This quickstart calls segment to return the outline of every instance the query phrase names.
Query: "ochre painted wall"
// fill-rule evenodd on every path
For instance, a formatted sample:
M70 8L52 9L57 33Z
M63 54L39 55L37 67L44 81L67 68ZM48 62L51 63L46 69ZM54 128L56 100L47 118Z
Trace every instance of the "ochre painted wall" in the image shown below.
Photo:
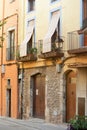
M43 40L46 34L47 33L51 18L51 12L52 12L56 10L60 10L61 26L61 36L63 36L64 40L63 49L66 55L67 53L66 54L67 46L67 33L75 30L79 30L81 25L80 26L81 22L80 20L81 16L80 14L81 8L80 9L81 5L81 4L79 0L74 1L64 0L57 0L56 2L52 2L51 4L51 0L45 0L47 1L43 0L39 0L35 2L35 10L30 12L27 12L27 0L23 3L23 0L21 2L20 10L21 8L19 23L19 33L20 31L19 39L19 46L24 39L26 35L27 29L27 21L32 20L30 19L35 19L35 35L36 33L35 38L37 48L38 46L38 40ZM32 67L34 67L34 64L32 64ZM40 63L39 61L39 65L40 67ZM21 29L21 33L20 30L20 28ZM24 10L23 8L24 6ZM41 60L40 58L39 60Z
M6 102L7 98L6 93L7 87L6 87L8 83L7 80L10 79L11 93L11 117L16 118L17 118L18 114L18 75L17 77L18 73L18 68L17 64L15 60L11 60L7 61L6 58L6 50L8 42L8 31L12 31L10 30L15 29L15 47L17 46L18 42L18 36L17 38L18 32L18 7L19 5L18 0L16 0L12 2L5 0L1 0L0 2L2 2L3 9L4 13L3 11L2 15L0 11L0 21L1 19L2 21L3 17L6 22L3 27L4 39L3 43L3 47L1 49L0 47L0 60L3 60L1 61L0 62L0 115L5 116L7 116L6 109L7 111L7 106ZM5 65L5 73L2 73L1 70L1 66L4 65ZM0 35L2 32L2 30L0 30ZM2 50L3 53L1 53ZM1 8L1 3L0 6ZM16 55L15 53L14 56ZM16 51L16 48L15 49Z

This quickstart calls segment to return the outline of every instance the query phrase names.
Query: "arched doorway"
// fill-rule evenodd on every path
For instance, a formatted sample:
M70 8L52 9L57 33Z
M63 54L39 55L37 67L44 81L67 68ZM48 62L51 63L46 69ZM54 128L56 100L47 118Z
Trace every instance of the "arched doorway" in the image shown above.
M34 81L33 96L33 116L39 118L45 118L45 76L41 75L42 74L38 74L34 76Z
M67 122L76 115L76 73L74 71L70 71L67 75L66 80L66 120Z

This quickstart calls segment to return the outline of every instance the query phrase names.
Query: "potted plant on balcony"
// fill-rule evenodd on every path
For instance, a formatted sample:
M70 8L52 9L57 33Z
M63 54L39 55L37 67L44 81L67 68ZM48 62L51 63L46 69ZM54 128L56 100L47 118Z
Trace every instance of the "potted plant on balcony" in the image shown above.
M74 118L69 121L69 124L67 130L87 130L87 116L75 116Z
M16 50L16 54L15 54L17 61L19 59L20 55L20 54L19 50Z
M28 56L30 60L36 60L37 58L37 48L35 47L33 48L29 48Z
M35 54L36 56L37 52L37 48L35 47L30 49L30 54Z

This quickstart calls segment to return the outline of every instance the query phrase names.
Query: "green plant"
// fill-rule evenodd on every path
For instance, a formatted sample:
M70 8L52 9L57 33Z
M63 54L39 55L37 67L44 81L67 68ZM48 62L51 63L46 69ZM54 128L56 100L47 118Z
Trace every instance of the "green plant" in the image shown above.
M30 54L37 54L37 48L35 47L33 48L32 48L29 50Z
M3 47L2 42L4 41L4 37L5 33L2 32L1 36L0 34L0 47ZM4 25L6 22L7 21L0 21L0 29L2 29Z
M87 116L76 116L68 122L70 123L69 129L66 130L87 130Z
M16 56L15 54L16 58L18 58L20 57L20 54L19 50L16 50Z
M56 48L55 44L52 44L52 51L55 51Z

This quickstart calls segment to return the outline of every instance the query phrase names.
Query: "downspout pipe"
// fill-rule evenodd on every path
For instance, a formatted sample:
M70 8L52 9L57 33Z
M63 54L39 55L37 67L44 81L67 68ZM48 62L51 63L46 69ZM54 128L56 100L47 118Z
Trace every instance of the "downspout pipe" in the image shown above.
M21 117L23 120L23 106L24 108L23 98L24 90L23 92L24 81L23 83L24 77L24 71L23 62L22 64L22 85L21 83L22 87L21 85L22 88L21 99L22 97L21 102L21 109L22 107L21 112Z

